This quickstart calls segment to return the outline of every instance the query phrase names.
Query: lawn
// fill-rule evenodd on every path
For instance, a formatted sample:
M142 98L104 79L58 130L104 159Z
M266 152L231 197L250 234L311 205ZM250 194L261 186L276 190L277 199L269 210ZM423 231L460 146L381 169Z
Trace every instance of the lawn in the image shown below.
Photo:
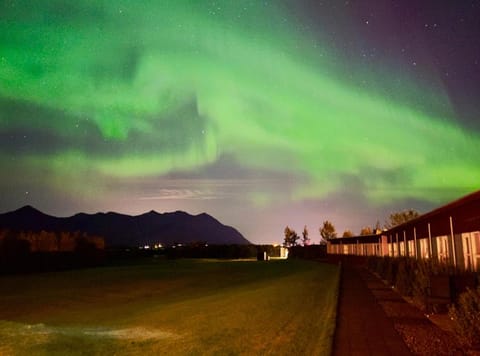
M334 327L339 272L336 266L305 261L275 261L159 260L153 259L137 265L110 267L33 275L0 277L0 355L75 355L114 354L121 355L174 354L183 355L290 354L329 355Z

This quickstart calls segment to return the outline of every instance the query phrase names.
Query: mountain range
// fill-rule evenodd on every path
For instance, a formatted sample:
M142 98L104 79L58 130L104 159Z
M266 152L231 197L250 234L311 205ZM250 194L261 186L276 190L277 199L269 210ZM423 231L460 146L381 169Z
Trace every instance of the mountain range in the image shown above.
M139 246L160 243L164 245L172 245L176 243L188 244L194 242L204 242L208 244L251 244L248 240L232 227L224 225L208 214L191 215L182 211L159 213L153 210L144 214L133 216L112 212L91 214L79 213L70 217L57 217L46 214L30 206L26 206L17 210L0 214L0 229L9 229L19 231L41 231L41 230L58 232L62 231L69 232L81 231L89 234L103 237L107 247L122 246Z

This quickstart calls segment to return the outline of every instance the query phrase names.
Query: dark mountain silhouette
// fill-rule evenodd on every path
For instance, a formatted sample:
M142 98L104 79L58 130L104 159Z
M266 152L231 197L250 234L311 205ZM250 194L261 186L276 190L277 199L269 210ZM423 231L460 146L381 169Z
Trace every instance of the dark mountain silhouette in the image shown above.
M0 214L0 229L9 229L19 231L64 231L73 232L78 231L104 237L107 246L137 246L145 244L160 243L167 245L178 243L205 242L209 244L251 244L236 229L224 225L208 214L191 215L182 211L159 213L152 211L136 216L126 215L112 212L91 214L80 213L69 217L61 218L48 215L30 206L26 206L14 211Z

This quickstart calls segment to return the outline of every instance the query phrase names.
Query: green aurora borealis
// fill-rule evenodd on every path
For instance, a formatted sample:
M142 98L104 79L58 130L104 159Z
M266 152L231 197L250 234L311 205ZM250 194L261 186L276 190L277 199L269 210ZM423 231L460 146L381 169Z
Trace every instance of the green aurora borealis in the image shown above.
M373 206L387 206L391 201L417 199L436 204L476 189L480 180L480 134L474 130L467 131L458 122L446 91L434 74L428 73L429 81L415 79L413 72L403 72L393 67L394 59L384 61L382 66L364 66L339 52L335 45L302 25L298 14L289 14L289 7L254 1L241 2L219 1L206 3L195 1L89 1L68 2L43 0L18 2L6 1L0 5L0 127L0 162L12 176L2 178L0 184L5 200L2 209L13 209L26 202L42 208L44 196L34 198L34 189L47 189L71 200L95 202L114 201L109 210L128 211L115 196L119 194L125 199L138 199L138 190L131 194L115 186L157 179L161 190L162 178L181 173L184 177L199 171L204 182L217 177L210 176L207 169L226 156L233 166L248 172L250 183L238 198L229 196L230 204L243 204L261 209L276 205L323 199L335 193L359 188L348 185L351 176L360 179L363 199ZM170 201L170 209L188 209L188 197L181 202ZM267 183L277 177L291 185L286 194L281 184ZM226 222L242 227L241 215ZM215 196L215 186L211 185L208 194ZM142 212L142 205L135 205L136 213ZM255 184L267 174L267 182ZM57 207L55 213L71 210ZM280 220L278 228L281 232L285 224ZM215 215L215 205L207 207Z

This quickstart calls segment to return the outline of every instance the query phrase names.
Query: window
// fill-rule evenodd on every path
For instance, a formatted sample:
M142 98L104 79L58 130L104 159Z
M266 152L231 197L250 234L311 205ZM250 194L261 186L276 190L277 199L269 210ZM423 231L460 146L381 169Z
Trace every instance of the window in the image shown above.
M409 256L410 256L414 257L415 255L414 242L413 240L409 240L408 243L408 250Z
M480 233L478 232L474 232L473 234L472 232L475 249L475 253L478 254L480 253Z
M447 262L449 258L448 236L439 236L436 238L437 250L437 254L439 261L443 262Z
M423 238L425 239L419 239L420 251L420 256L423 258L428 258L430 257L429 252L429 242L427 238Z
M462 245L463 249L464 261L465 268L466 270L470 270L474 267L473 263L472 248L472 242L470 237L470 233L463 233L462 236Z
M474 232L473 234L472 232L473 247L474 251L472 251L473 257L474 255L473 262L473 268L478 271L480 268L480 233L478 232Z

